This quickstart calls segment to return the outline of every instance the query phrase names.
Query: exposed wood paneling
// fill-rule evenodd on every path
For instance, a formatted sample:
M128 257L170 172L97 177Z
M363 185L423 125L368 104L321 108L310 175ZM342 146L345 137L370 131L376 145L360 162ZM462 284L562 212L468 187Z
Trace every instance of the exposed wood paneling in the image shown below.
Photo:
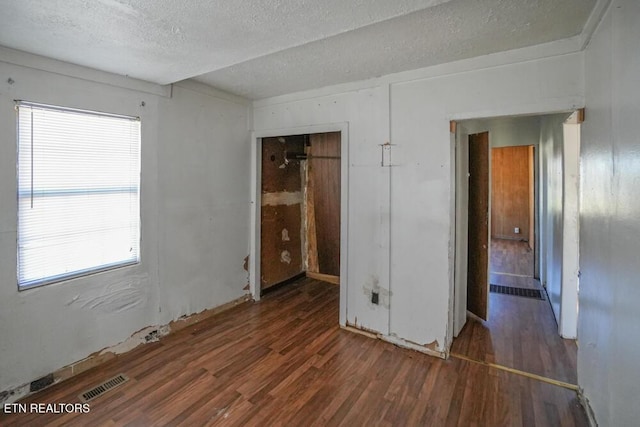
M487 319L488 287L488 248L489 240L488 221L489 199L489 151L488 132L469 135L469 172L468 257L467 280L467 309L482 319Z
M307 268L307 272L319 272L318 252L317 241L317 236L315 212L314 190L312 177L309 171L312 166L310 161L307 161L306 173L305 177L306 181L306 189L305 193L306 197L305 211L306 219L305 227L306 243Z
M491 217L491 229L492 237L499 238L507 238L529 240L530 226L530 173L529 146L515 146L511 147L492 148L492 152ZM517 226L520 230L520 234L513 232Z
M46 425L84 426L91 425L186 425L263 426L267 425L356 426L372 425L395 426L588 426L587 419L573 391L461 359L441 360L341 329L338 325L339 287L309 279L303 279L300 283L277 290L256 303L246 303L116 358L105 364L25 399L21 403L77 403L79 392L119 373L127 374L130 381L92 401L90 413L52 414L0 414L0 425L23 426ZM490 345L482 337L476 345Z
M295 276L303 271L302 250L302 179L300 161L294 159L286 160L286 151L301 153L304 148L304 136L298 136L279 138L265 138L262 142L262 177L261 181L262 197L261 222L261 289L266 289L283 281Z
M298 192L302 190L302 184L300 174L300 161L294 159L286 160L286 152L302 152L304 144L304 136L290 136L292 137L270 138L264 138L262 141L262 172L261 185L262 193Z
M303 271L301 244L301 204L293 205L262 206L261 245L261 289L266 289L283 281L295 276Z
M340 154L340 131L331 133L317 134L310 135L311 145L309 149L310 158L307 162L309 184L308 191L312 191L313 209L313 215L318 262L318 271L313 271L309 265L309 271L336 276L340 276Z

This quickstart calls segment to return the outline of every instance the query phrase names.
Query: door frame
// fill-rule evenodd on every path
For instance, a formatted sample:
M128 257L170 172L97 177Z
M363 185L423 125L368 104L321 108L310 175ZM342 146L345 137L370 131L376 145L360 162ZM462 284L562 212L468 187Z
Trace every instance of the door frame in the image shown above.
M340 185L341 189L340 205L340 298L339 321L340 326L346 326L347 312L348 266L348 199L348 154L349 128L347 122L325 124L255 131L251 132L251 197L250 202L252 206L250 218L249 287L252 298L256 301L260 301L260 281L261 215L261 187L262 171L260 162L262 138L295 135L340 132L341 163L340 167L341 173Z
M452 223L450 229L453 252L453 278L450 293L450 324L447 330L447 342L451 343L459 334L466 323L467 311L466 313L467 257L468 246L465 241L468 228L468 183L466 177L468 173L468 158L465 164L463 157L468 155L468 146L464 147L464 140L468 145L468 134L462 122L469 120L486 120L494 118L525 116L541 116L550 114L569 113L579 114L580 120L584 120L584 108L575 106L567 108L552 108L540 111L497 111L489 115L459 114L449 119L451 155L453 167L451 189L451 199L455 206L451 218ZM542 270L542 260L541 251L543 246L541 236L541 228L542 219L538 218L542 203L542 190L538 185L542 171L538 170L539 176L534 177L535 200L534 227L536 251L540 270ZM575 187L565 188L566 177L563 176L563 189L576 192L573 195L579 203L579 189ZM542 153L540 149L534 149L534 161L537 165L541 160ZM558 333L564 338L576 339L577 337L567 333L559 326ZM573 229L572 235L574 239L573 246L579 248L579 233ZM575 304L573 300L569 301L563 300L564 304L573 305L570 310L574 310ZM573 262L572 266L577 266L579 272L579 261L574 258L568 261ZM579 164L580 155L578 147L577 156L574 161ZM575 221L579 222L579 211L575 216ZM567 254L563 252L563 267ZM562 289L565 289L565 279L562 283ZM565 207L563 201L563 212Z

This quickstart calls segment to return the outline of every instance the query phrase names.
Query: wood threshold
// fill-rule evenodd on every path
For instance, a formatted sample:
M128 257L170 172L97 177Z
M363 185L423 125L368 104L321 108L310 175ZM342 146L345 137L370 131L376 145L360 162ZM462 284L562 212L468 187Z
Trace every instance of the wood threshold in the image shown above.
M340 276L337 276L320 273L306 271L306 276L313 279L319 280L333 284L338 285L340 285Z
M579 387L577 385L549 378L539 375L530 373L520 370L489 362L478 360L456 353L451 353L450 356L455 358L501 370L529 378L575 391L579 391Z

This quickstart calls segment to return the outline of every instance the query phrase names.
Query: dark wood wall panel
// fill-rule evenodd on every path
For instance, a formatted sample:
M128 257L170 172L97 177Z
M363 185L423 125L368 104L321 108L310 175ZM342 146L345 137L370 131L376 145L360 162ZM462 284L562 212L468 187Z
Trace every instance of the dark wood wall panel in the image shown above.
M310 135L311 146L307 149L310 156L307 162L308 172L308 189L313 192L308 199L312 200L313 211L312 216L315 222L310 228L315 228L315 236L308 237L309 241L313 243L314 237L317 253L317 261L318 271L313 272L336 276L340 276L340 164L340 131L331 133L317 134ZM311 269L313 263L309 263ZM308 221L310 216L308 212Z
M301 244L301 204L292 205L262 206L261 243L261 289L266 289L293 277L303 272L303 268Z
M262 197L261 222L261 286L263 290L295 276L304 271L302 256L302 182L301 165L299 160L292 159L286 160L286 152L302 153L304 149L304 135L280 138L265 138L262 142L262 177L261 181ZM299 203L292 203L291 193L300 193Z
M292 137L272 138L264 138L262 141L262 193L296 192L302 190L302 183L300 171L300 161L295 159L286 161L285 157L287 152L293 152L302 153L304 149L304 136L290 136Z
M531 197L530 174L530 146L513 146L513 147L492 148L492 164L491 231L492 237L529 240L530 228L530 201ZM520 229L519 235L514 232L515 226Z

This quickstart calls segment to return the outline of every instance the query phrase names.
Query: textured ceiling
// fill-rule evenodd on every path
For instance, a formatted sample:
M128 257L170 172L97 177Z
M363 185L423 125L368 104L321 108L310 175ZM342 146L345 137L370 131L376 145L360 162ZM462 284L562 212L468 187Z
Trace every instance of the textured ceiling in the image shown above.
M187 1L165 0L0 0L0 45L64 61L162 84L166 84L193 77L200 81L230 92L254 99L382 75L566 38L580 34L596 0L323 0L193 0Z

